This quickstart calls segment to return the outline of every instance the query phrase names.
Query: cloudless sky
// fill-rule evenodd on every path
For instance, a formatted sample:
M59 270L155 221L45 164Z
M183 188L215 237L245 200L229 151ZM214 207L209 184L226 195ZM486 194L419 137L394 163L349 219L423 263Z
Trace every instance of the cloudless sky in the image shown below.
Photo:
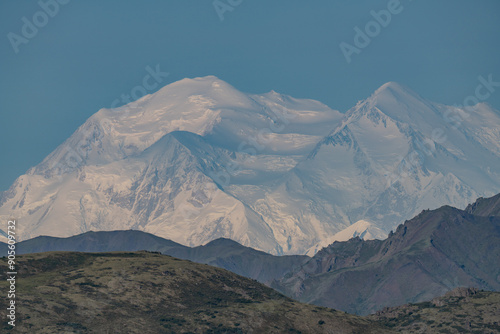
M19 175L38 163L66 139L91 115L142 83L147 66L171 73L161 82L162 86L186 77L214 75L244 92L263 93L272 90L295 97L316 99L343 113L387 81L396 81L404 84L430 100L448 104L459 104L476 89L479 75L500 81L500 0L400 0L401 13L391 15L391 22L347 63L339 46L342 41L353 45L356 25L363 31L367 23L374 20L369 11L386 9L392 0L244 0L224 13L221 21L211 0L72 0L59 7L59 11L44 24L39 1L0 0L0 162L0 190L6 190ZM16 54L8 36L9 32L23 37L23 18L32 23L36 18L41 26L36 34L19 46ZM486 102L500 110L500 86ZM40 0L47 4L56 0Z

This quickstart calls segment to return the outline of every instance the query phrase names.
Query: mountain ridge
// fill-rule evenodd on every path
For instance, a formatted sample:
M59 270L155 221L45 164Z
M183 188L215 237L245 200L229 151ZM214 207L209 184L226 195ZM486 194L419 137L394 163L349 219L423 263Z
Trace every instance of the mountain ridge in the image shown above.
M336 242L321 250L309 261L286 275L280 281L274 282L271 286L301 301L334 308L357 314L368 314L385 307L426 301L441 295L454 288L462 286L479 288L487 290L500 291L500 216L475 215L474 210L488 214L492 212L496 213L500 204L499 195L486 199L480 199L466 210L445 206L435 210L425 210L415 217L401 225L384 240L372 240L364 241L359 238L353 238L346 242Z
M231 239L221 238L213 240L204 245L190 247L144 232L136 230L122 230L120 231L90 231L74 236L62 238L47 236L40 236L16 243L16 254L25 254L60 251L81 252L111 252L115 251L126 252L147 250L199 263L207 264L228 270L240 275L257 280L262 283L269 284L274 280L280 278L287 272L305 262L310 257L303 255L293 255L275 256L252 248L246 247ZM7 254L8 244L0 242L0 250L1 254Z

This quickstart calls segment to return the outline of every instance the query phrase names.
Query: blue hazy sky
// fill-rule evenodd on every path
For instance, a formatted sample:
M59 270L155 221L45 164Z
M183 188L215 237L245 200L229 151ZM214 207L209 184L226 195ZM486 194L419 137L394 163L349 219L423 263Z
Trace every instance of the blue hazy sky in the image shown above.
M353 45L356 25L364 30L366 24L374 19L369 12L387 9L392 0L321 0L311 1L289 0L244 0L224 13L221 21L211 0L148 0L136 1L114 0L73 0L61 6L54 17L38 13L42 10L38 1L16 1L0 0L0 74L0 123L1 139L0 190L5 190L20 175L39 162L67 138L90 116L102 107L110 107L114 100L138 85L147 73L146 67L159 65L161 71L171 73L162 81L162 86L186 77L214 75L245 92L262 93L272 90L298 97L317 99L342 113L387 81L395 81L405 84L426 98L448 104L461 104L466 96L473 94L478 82L478 76L492 74L494 79L500 81L500 0L473 1L457 0L402 0L390 23L371 39L370 44L352 56L352 61L348 64L338 45L343 42ZM35 19L40 26L36 34L25 29L28 38L19 45L17 54L9 40L9 32L23 37L23 17L32 24ZM500 88L486 101L500 110Z

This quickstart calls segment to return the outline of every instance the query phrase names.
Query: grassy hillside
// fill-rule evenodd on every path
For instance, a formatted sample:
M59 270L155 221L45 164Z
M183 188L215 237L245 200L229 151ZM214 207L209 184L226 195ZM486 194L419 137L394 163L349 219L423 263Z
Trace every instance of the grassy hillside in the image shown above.
M479 291L475 289L459 288L449 292L445 296L436 298L429 302L401 306L393 308L388 308L378 312L369 318L380 321L383 324L392 328L399 332L410 333L500 333L500 292L495 292Z
M148 252L114 253L92 253L51 252L18 256L17 300L17 327L12 332L6 322L6 298L1 299L0 311L2 332L23 333L384 333L388 331L375 321L329 309L296 302L257 282L218 268ZM0 290L7 292L7 282L3 279L0 283ZM2 271L7 271L6 259L1 259L0 264Z

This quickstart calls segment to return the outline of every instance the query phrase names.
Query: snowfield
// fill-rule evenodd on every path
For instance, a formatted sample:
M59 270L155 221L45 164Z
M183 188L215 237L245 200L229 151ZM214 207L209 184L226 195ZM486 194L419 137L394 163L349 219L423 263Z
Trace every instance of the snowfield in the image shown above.
M382 239L399 224L426 209L433 209L446 204L461 208L481 196L490 196L500 191L500 113L483 103L467 110L430 102L397 83L387 83L344 115L317 101L294 98L274 92L260 95L243 93L213 76L178 81L136 101L115 109L102 109L92 116L67 140L39 164L17 179L10 189L0 195L0 219L17 218L18 241L42 235L69 236L92 230L138 229L190 246L200 245L220 237L230 238L248 246L275 254L311 254L336 240L346 240L354 236Z

